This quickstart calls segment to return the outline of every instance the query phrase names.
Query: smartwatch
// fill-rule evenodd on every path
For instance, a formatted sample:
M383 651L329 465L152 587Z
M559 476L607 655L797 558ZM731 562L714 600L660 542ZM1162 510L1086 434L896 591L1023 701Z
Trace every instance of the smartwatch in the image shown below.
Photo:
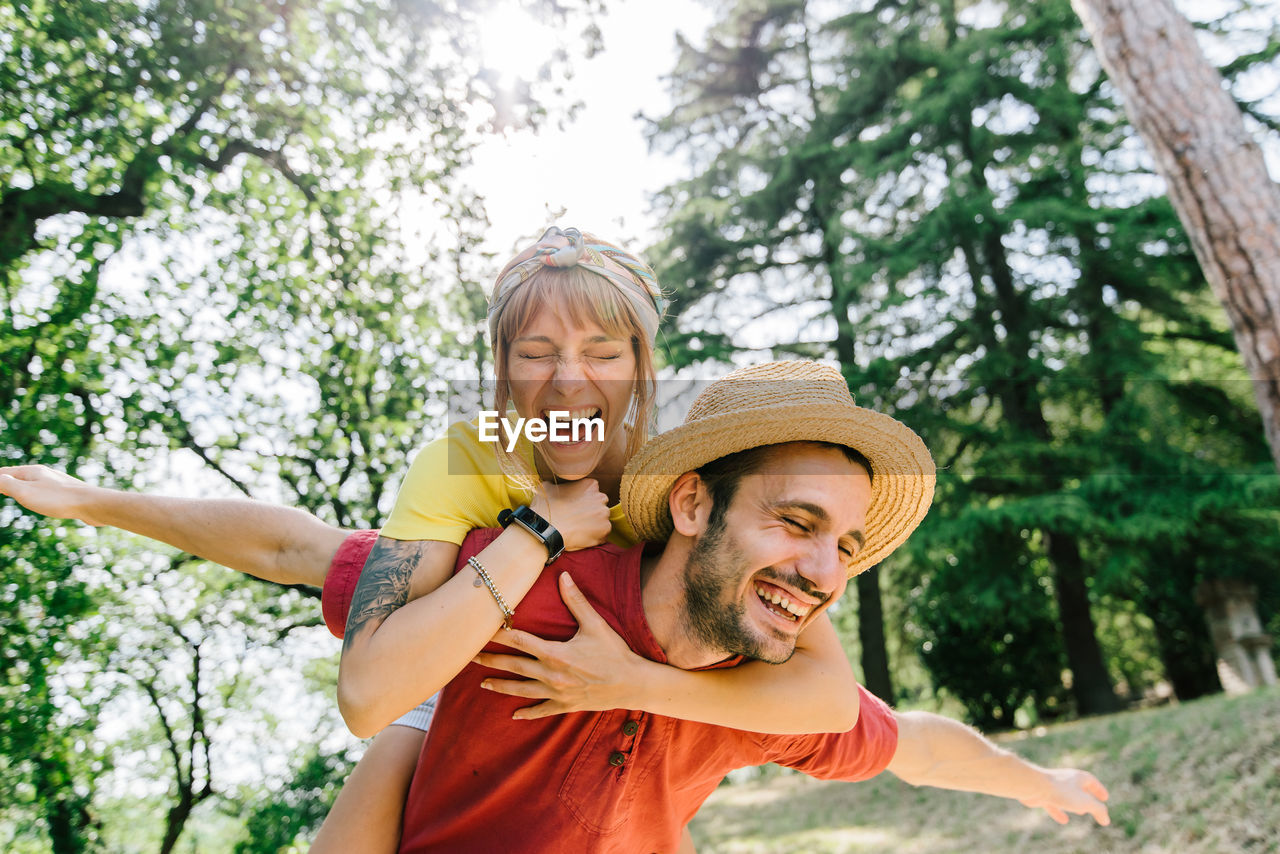
M546 564L550 564L560 556L564 550L563 538L559 531L546 520L525 504L513 509L503 509L498 516L498 522L505 529L513 522L526 530L544 544L548 553Z

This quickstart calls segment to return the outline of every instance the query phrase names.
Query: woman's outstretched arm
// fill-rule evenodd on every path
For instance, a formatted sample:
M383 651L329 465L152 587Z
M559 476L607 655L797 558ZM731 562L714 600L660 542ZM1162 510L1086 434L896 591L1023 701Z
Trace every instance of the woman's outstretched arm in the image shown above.
M289 585L300 584L322 587L331 560L348 533L303 511L249 499L208 499L168 497L97 487L41 465L0 467L0 494L9 496L31 511L54 518L73 519L94 526L112 526L163 542L196 556L268 581Z

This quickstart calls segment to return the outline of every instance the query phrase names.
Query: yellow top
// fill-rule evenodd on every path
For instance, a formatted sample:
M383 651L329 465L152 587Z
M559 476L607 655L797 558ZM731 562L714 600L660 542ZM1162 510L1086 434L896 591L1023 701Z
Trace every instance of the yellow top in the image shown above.
M417 453L399 491L392 513L381 530L383 536L400 540L437 540L460 544L471 529L498 527L497 514L503 509L531 503L533 492L517 474L503 474L499 444L480 441L477 420L454 423L443 436L429 443ZM619 504L609 508L613 527L607 541L623 547L635 544L635 535ZM511 455L523 462L528 472L535 472L532 445L522 436Z

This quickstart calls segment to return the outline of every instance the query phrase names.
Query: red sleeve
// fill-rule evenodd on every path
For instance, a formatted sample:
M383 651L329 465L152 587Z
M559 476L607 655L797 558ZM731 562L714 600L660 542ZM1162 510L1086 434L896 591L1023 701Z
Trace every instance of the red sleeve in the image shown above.
M771 761L800 771L816 778L855 781L870 779L886 769L896 752L898 733L897 721L888 705L859 685L860 703L858 720L854 728L844 733L797 736L761 736L766 739Z
M368 557L380 533L377 529L352 531L337 550L328 570L322 590L322 614L327 627L335 637L343 638L352 598ZM469 533L463 544L455 570L465 563L466 558L479 552L501 533L503 529L476 529Z
M352 596L368 556L380 532L375 529L352 531L337 550L327 572L322 590L322 613L327 627L335 637L343 638Z

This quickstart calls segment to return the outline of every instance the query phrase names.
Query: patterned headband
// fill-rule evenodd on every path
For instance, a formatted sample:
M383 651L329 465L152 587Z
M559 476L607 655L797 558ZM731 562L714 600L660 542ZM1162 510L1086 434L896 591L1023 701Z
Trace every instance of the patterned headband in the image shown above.
M535 245L523 252L500 273L490 300L488 315L491 344L496 346L498 321L511 294L542 267L566 268L578 266L606 279L632 304L652 346L656 338L657 329L667 304L653 271L647 264L620 248L591 236L586 237L576 228L561 229L551 226ZM529 258L520 257L531 252Z

